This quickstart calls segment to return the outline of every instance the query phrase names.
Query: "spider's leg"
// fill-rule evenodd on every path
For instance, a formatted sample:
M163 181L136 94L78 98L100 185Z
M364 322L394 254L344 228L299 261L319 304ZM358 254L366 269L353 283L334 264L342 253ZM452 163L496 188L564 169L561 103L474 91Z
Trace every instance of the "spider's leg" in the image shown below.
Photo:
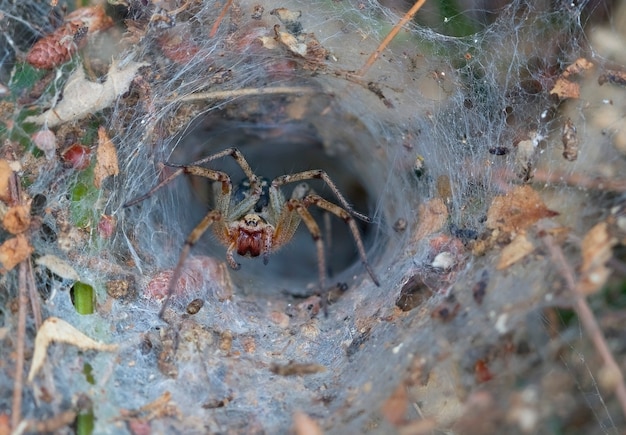
M231 178L226 173L219 171L194 165L183 165L169 164L168 162L167 166L175 167L187 174L198 176L217 182L221 183L221 190L216 198L215 208L226 216L227 216L229 211L232 188Z
M129 207L138 203L150 197L157 191L171 182L177 177L183 173L183 169L179 169L158 184L145 194L138 197L124 204L123 207Z
M295 182L313 179L322 179L332 191L346 211L353 216L363 221L370 223L372 222L371 218L354 210L347 201L325 171L319 169L317 170L310 170L297 173L279 176L273 180L272 185L277 188L279 186Z
M292 237L301 219L304 222L316 245L317 250L319 279L321 292L326 291L326 262L324 246L320 229L317 223L306 207L302 200L292 198L286 203L274 233L274 249L286 244Z
M167 163L166 165L182 169L186 173L207 178L214 181L222 183L222 192L216 196L216 208L224 213L225 219L230 221L238 218L252 208L258 201L262 194L261 180L254 174L251 168L239 150L235 148L228 148L228 149L192 163L189 165L182 165ZM231 203L231 198L232 184L229 176L223 172L199 166L200 165L228 155L232 156L242 169L246 176L250 182L251 193L248 198L234 205L233 210L230 209Z
M363 264L374 283L380 287L380 283L369 263L366 255L365 250L359 231L355 222L350 213L337 205L330 202L315 194L308 194L301 202L306 206L315 205L320 208L329 212L344 220L349 227L351 231L356 244L359 255Z
M222 218L222 213L217 210L211 210L191 232L187 238L179 256L179 259L168 285L166 298L159 313L159 317L162 318L169 302L170 298L174 291L176 285L179 280L183 270L184 263L192 247L214 222L219 222Z
M236 261L234 257L234 253L236 248L236 243L232 242L227 249L226 256L227 263L228 263L230 267L234 270L236 270L240 269L241 265L241 264Z

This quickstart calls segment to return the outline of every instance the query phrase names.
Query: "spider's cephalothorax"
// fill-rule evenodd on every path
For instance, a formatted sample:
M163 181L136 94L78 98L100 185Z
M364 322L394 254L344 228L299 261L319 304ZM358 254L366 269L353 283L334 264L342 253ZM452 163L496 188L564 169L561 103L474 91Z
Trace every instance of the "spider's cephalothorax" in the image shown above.
M135 204L145 199L183 173L200 176L216 182L214 207L191 232L186 240L168 287L168 294L160 313L162 317L174 287L182 272L184 262L191 248L210 226L220 242L227 247L226 259L231 268L237 269L241 266L234 258L234 254L253 257L262 256L266 265L270 255L291 240L300 223L304 223L315 241L317 249L320 292L326 291L326 264L324 247L319 226L307 208L313 205L342 219L349 226L363 264L376 286L380 284L367 260L364 247L354 217L371 223L367 216L354 211L324 170L311 170L277 177L272 181L256 176L239 150L235 148L229 148L188 165L166 164L178 169L146 194L129 202L126 206ZM225 156L232 156L242 169L246 177L233 193L231 178L226 173L199 166ZM332 191L342 206L334 204L314 193L303 180L322 179ZM280 189L282 185L301 181L294 189L288 201Z

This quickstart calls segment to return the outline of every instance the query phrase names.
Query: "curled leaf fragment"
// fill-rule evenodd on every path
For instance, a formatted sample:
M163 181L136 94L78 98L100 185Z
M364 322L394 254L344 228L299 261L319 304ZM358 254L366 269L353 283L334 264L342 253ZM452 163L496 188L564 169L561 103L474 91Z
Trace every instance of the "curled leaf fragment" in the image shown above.
M107 76L107 80L103 83L92 82L86 78L84 70L80 67L70 76L63 90L63 98L58 105L37 116L30 116L25 119L26 123L45 124L50 128L66 122L79 120L91 114L109 107L121 95L128 91L129 87L139 68L147 64L130 61L122 67L114 61L110 67Z
M79 331L68 323L58 318L50 317L43 322L36 335L34 352L32 365L28 377L28 381L32 382L34 378L42 367L46 359L48 346L53 342L69 344L77 347L83 350L93 350L107 352L115 352L119 346L115 345L105 344L94 340Z
M22 234L18 234L18 235L5 241L0 247L0 273L4 274L8 271L12 270L16 265L25 260L32 254L33 249L28 240L27 237Z
M35 262L38 265L45 267L55 274L62 278L75 281L79 281L80 277L76 270L66 262L58 257L54 255L45 255L38 258Z
M96 164L94 170L94 186L99 189L105 179L112 175L116 175L119 173L119 169L116 148L106 132L105 128L101 126L98 130L98 145L96 153Z

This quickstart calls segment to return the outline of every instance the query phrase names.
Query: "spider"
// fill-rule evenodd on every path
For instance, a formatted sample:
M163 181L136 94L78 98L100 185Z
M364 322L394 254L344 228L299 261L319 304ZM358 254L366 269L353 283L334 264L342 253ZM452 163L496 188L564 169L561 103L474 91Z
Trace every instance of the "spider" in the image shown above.
M143 201L182 174L189 174L203 177L215 182L215 208L207 213L186 239L168 286L166 297L159 314L162 318L175 286L181 275L184 263L192 247L210 227L217 238L226 248L226 260L230 267L236 271L241 266L235 259L234 254L251 257L262 257L264 264L268 263L270 253L275 252L291 240L302 220L316 243L320 289L323 293L326 287L326 262L323 242L319 226L307 208L313 205L340 218L348 225L356 244L361 261L375 285L381 285L367 260L364 246L354 218L370 223L371 218L353 210L326 172L319 169L278 176L272 181L255 175L241 152L236 148L229 148L186 165L168 163L164 165L178 169L145 194L125 204L125 208ZM230 177L227 173L199 166L230 155L242 169L246 177L240 187L234 192ZM304 180L321 179L329 186L341 205L335 204L314 193ZM279 187L293 182L302 182L294 188L290 199L286 199Z

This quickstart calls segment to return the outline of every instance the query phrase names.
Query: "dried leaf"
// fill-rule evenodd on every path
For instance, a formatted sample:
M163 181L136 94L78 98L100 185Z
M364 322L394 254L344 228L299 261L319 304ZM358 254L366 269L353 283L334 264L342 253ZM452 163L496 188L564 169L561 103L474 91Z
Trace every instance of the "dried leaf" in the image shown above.
M489 229L497 229L505 233L511 233L526 229L542 218L552 217L558 215L558 213L547 208L539 194L528 185L524 185L515 188L505 196L498 196L494 198L488 212L486 224Z
M579 144L576 127L572 121L568 118L562 129L562 142L564 146L563 157L569 161L575 161L578 156L578 146Z
M12 178L13 171L8 161L4 159L0 159L0 200L4 201L5 203L11 200L10 188L9 190L11 176Z
M148 64L133 62L127 63L124 68L120 69L118 63L114 61L109 69L107 80L103 83L92 82L88 80L82 67L78 68L69 78L63 90L63 98L58 105L40 115L27 117L24 122L40 124L45 124L49 127L53 127L65 122L80 120L85 117L108 107L121 95L128 91L129 87L139 68Z
M53 342L63 343L73 345L83 350L91 350L111 352L116 351L119 346L106 344L94 340L85 335L68 323L58 318L50 317L44 321L37 333L35 341L35 345L32 365L28 377L28 381L32 382L34 378L45 362L46 359L48 346Z
M30 207L26 205L15 205L17 206L10 207L3 218L3 227L10 233L15 235L24 232L29 228L31 220L30 217Z
M573 98L575 99L579 98L580 94L580 88L579 84L573 82L563 78L559 78L550 92L550 94L555 94L559 97L563 99Z
M181 65L186 65L193 59L200 50L199 46L193 42L192 32L188 23L179 24L172 28L164 30L157 41L159 47L165 56L172 61Z
M419 215L419 226L413 238L415 241L423 239L423 238L440 230L446 224L448 217L448 211L445 204L441 198L435 198L424 204L420 204L418 211Z
M309 416L303 412L298 411L293 414L293 433L296 435L322 435L323 433L318 423Z
M68 263L56 256L52 255L45 255L38 258L35 262L38 265L45 267L55 274L62 278L75 281L79 281L80 277L78 273Z
M579 58L572 64L568 66L557 80L553 88L550 92L550 94L555 94L563 99L572 98L579 98L580 92L580 88L578 84L571 81L570 78L575 75L579 75L585 71L593 67L593 64L584 58Z
M594 65L593 63L584 58L579 58L566 68L562 74L562 77L567 78L573 75L579 75L585 71L592 68Z
M88 28L88 34L93 34L100 31L105 30L113 26L113 20L107 15L103 5L97 5L92 7L83 7L78 9L67 15L64 21L73 22L78 21Z
M385 402L382 407L382 413L387 421L393 425L398 426L404 423L406 411L408 403L408 394L405 385L400 383L389 398Z
M45 128L31 135L32 141L40 150L44 152L47 160L52 160L55 156L57 144L56 136L52 131L47 128Z
M291 33L278 31L276 28L276 37L277 41L283 44L291 52L303 57L307 54L307 46L305 43L301 42L294 36Z
M111 175L117 175L119 172L118 162L116 150L114 145L107 134L105 128L101 126L98 131L98 137L97 158L94 170L94 186L100 190L102 182Z
M529 241L524 232L522 232L514 238L512 242L505 247L503 249L501 253L497 268L499 270L505 269L525 257L529 254L534 251L535 248L533 244Z
M600 86L608 82L609 83L618 85L622 86L626 86L626 72L618 70L606 70L604 74L600 75L598 82Z
M23 234L18 234L18 235L5 241L0 247L0 262L2 265L0 268L0 273L4 274L8 271L12 270L15 266L29 257L32 253L33 249L28 240Z
M612 248L618 241L609 235L607 223L601 222L593 227L586 235L582 242L582 253L583 263L581 269L581 278L580 283L581 291L586 295L592 294L596 292L605 284L611 273L610 269L605 266L612 256Z

